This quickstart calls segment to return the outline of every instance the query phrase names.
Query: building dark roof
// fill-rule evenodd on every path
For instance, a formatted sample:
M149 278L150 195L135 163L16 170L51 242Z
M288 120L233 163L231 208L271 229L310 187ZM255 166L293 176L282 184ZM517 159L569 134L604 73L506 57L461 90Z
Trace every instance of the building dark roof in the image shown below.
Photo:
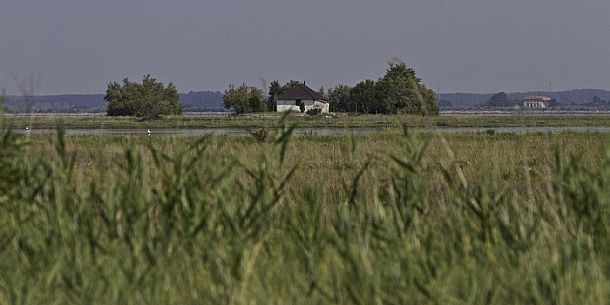
M299 84L299 85L289 88L282 94L278 95L278 100L326 100L323 96L317 92L313 90L304 84Z

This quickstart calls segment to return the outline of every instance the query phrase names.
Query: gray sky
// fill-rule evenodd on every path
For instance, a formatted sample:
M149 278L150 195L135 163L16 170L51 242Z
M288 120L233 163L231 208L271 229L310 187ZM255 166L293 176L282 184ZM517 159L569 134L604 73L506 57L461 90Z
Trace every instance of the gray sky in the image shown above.
M610 89L610 1L606 0L334 0L208 0L204 1L186 0L0 0L0 87L5 87L9 94L18 93L14 78L26 79L34 75L40 82L35 94L103 93L109 81L120 80L125 76L138 81L148 72L163 82L174 81L181 93L191 90L224 90L229 83L248 83L262 88L262 79L286 81L290 79L305 80L313 88L333 86L340 83L354 84L367 78L376 78L382 75L390 58L398 57L414 68L427 86L442 92L483 92L541 90L548 89L550 81L553 90L580 88Z

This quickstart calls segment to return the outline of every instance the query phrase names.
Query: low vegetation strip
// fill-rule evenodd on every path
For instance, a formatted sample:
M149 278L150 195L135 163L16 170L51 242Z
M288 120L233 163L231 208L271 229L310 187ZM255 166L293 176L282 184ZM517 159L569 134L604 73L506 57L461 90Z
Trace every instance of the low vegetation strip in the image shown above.
M290 129L265 138L243 137L62 137L18 136L5 132L0 143L0 304L76 304L397 304L603 304L609 292L610 153L607 134L478 134L439 136L408 133L355 137L300 137L290 140Z

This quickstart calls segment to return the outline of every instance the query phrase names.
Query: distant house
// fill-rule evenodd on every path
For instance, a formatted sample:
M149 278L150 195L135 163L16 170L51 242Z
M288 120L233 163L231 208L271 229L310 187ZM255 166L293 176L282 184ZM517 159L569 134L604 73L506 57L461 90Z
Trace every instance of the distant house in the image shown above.
M537 108L535 109L541 108L545 108L549 107L549 103L553 100L549 97L545 96L529 96L524 99L523 104L524 108Z
M311 109L317 108L321 110L321 113L329 113L329 102L325 100L322 95L308 87L304 83L288 89L282 94L277 97L277 112L283 112L292 111L301 112L301 106L302 104L305 112Z

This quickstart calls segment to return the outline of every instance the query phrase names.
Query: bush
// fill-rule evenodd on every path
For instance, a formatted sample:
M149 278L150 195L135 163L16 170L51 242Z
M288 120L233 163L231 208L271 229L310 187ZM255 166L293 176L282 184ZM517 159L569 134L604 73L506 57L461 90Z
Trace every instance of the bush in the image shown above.
M266 128L256 128L251 134L257 141L262 143L269 142L273 139L273 132Z
M178 103L179 95L174 84L170 82L167 87L150 76L146 75L141 83L131 82L126 77L123 81L122 85L116 82L109 83L106 92L104 99L108 102L107 111L107 116L136 116L145 119L156 119L163 115L176 115L182 113L182 106Z
M306 115L311 116L316 116L321 114L321 109L319 108L312 108L306 111Z
M263 96L263 91L257 88L243 84L237 87L231 84L225 91L223 99L225 109L233 109L236 115L237 114L259 112L267 111L267 106Z

